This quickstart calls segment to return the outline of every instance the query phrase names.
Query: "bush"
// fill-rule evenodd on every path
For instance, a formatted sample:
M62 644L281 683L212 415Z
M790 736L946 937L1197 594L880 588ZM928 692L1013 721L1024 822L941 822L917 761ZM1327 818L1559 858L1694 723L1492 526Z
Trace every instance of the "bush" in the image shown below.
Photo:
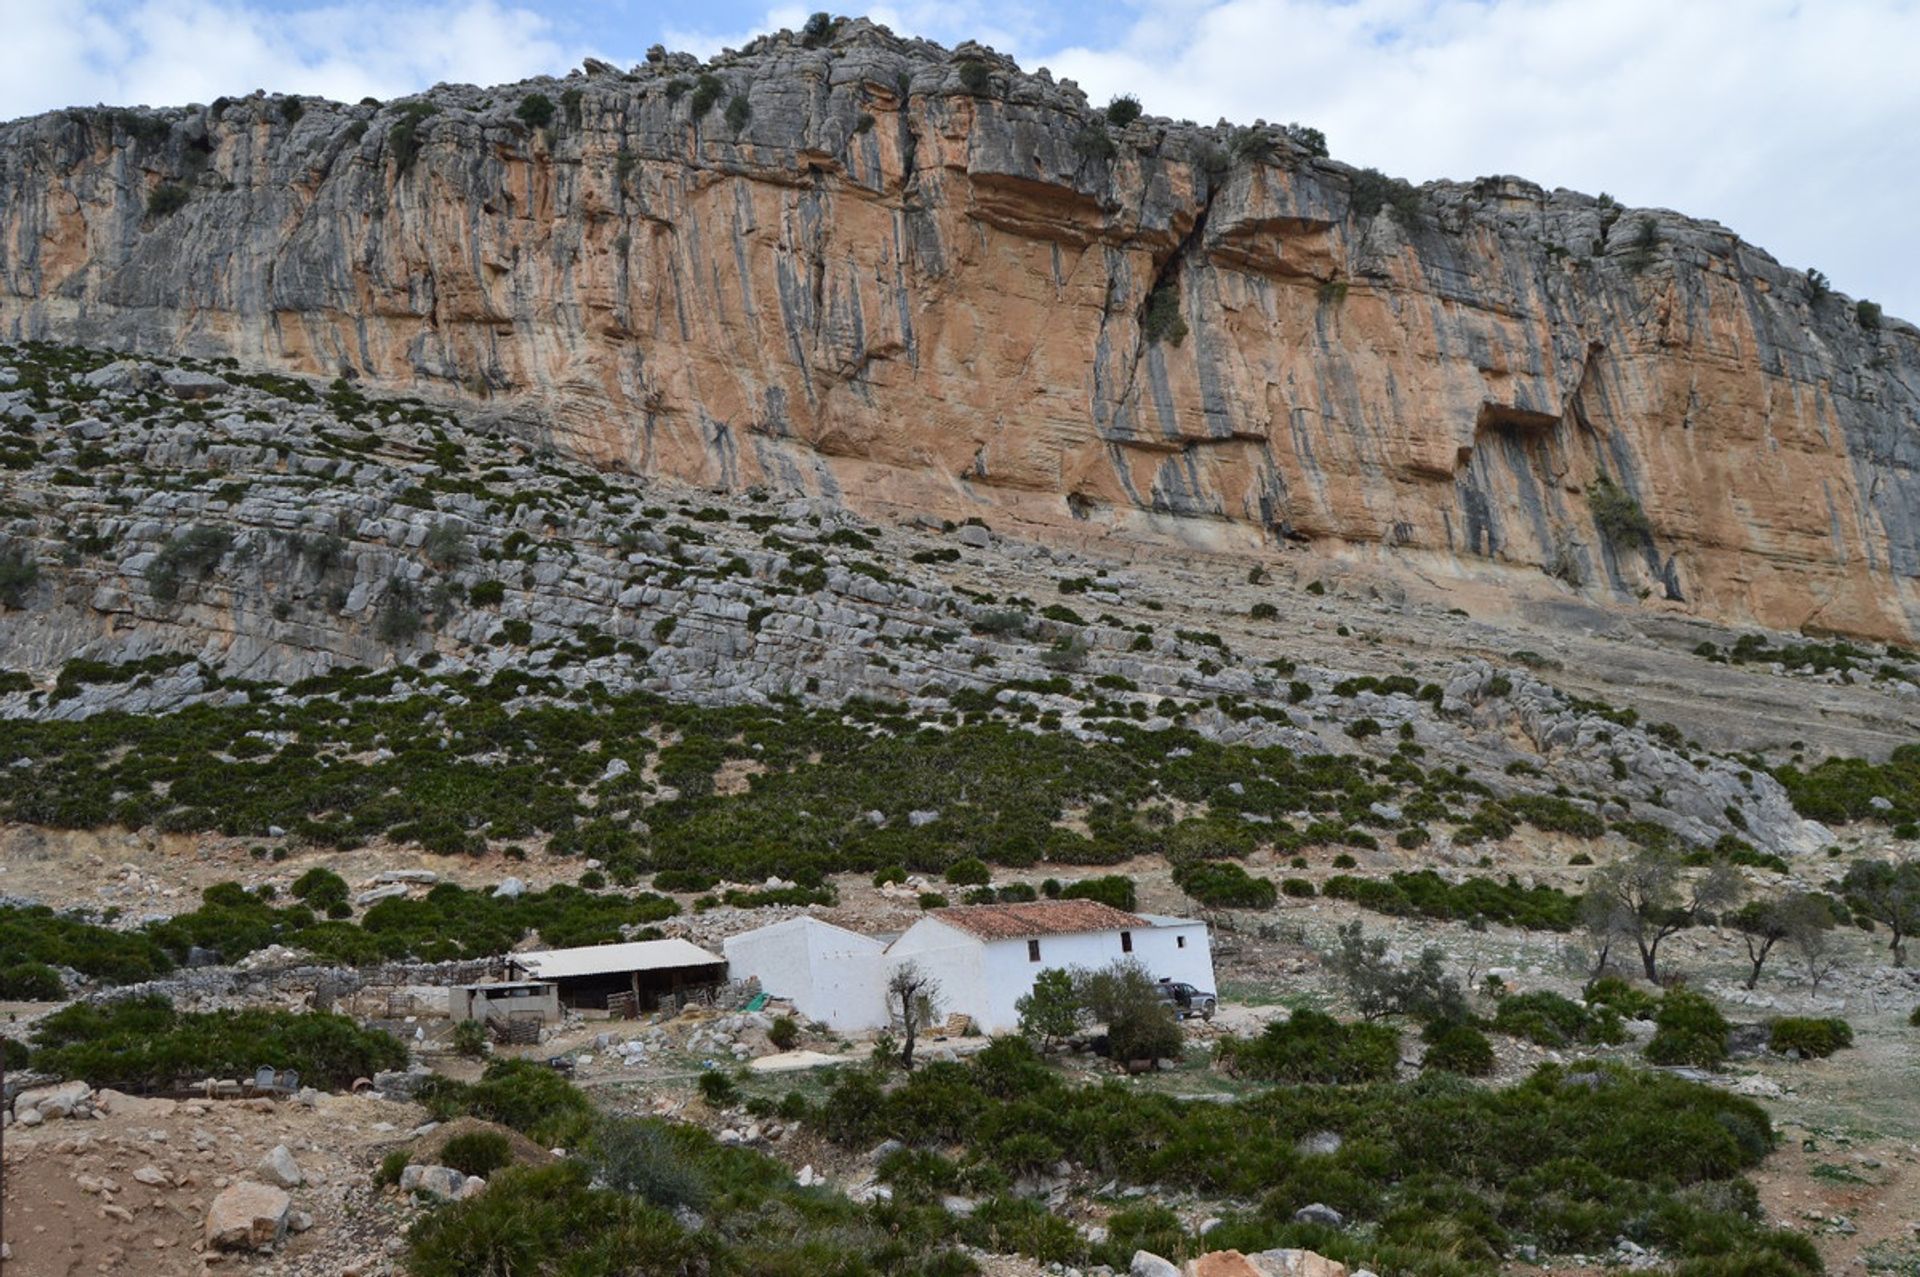
M1283 895L1292 898L1312 898L1317 894L1312 881L1303 878L1289 877L1282 880L1280 884L1280 890Z
M1114 127L1124 128L1141 117L1142 107L1138 99L1132 95L1118 95L1111 100L1105 112L1107 122Z
M1770 1028L1769 1048L1778 1053L1798 1052L1803 1056L1824 1058L1853 1044L1853 1034L1849 1022L1839 1018L1816 1018L1784 1017L1773 1021Z
M740 1094L737 1086L729 1075L717 1069L708 1069L698 1076L697 1087L703 1099L713 1108L727 1108L739 1102Z
M389 147L394 157L397 173L404 174L413 166L424 144L420 136L420 129L425 120L438 113L439 107L427 102L411 102L399 108L399 118L390 128L387 135Z
M1177 1057L1183 1053L1184 1043L1177 1016L1165 999L1152 975L1135 959L1121 959L1095 970L1076 969L1072 975L1074 1000L1095 1022L1107 1025L1110 1053L1115 1060L1128 1061Z
M1611 1008L1624 1018L1636 1020L1651 1019L1657 1008L1657 1000L1650 994L1638 989L1617 976L1606 976L1595 981L1586 989L1585 1000L1591 1005Z
M1462 1021L1436 1022L1437 1030L1432 1036L1422 1062L1422 1071L1445 1071L1468 1077L1485 1076L1493 1071L1495 1060L1490 1040L1478 1029Z
M543 128L551 124L555 111L555 105L546 95L539 93L532 93L523 98L516 107L515 114L524 123L530 127Z
M65 986L56 971L42 963L24 962L0 968L0 1001L43 1002L63 1001L66 996Z
M594 1129L584 1158L598 1180L616 1192L632 1195L662 1209L705 1209L711 1191L690 1141L666 1123L653 1120L611 1117L603 1119Z
M472 1059L482 1058L486 1054L487 1038L484 1024L477 1020L465 1020L454 1025L451 1039L454 1053L462 1057Z
M768 1030L768 1037L772 1045L778 1050L783 1052L792 1050L799 1040L799 1025L793 1018L783 1015L774 1018Z
M1503 998L1496 1009L1492 1027L1501 1032L1522 1037L1541 1046L1561 1047L1574 1043L1611 1044L1626 1040L1617 1013L1603 1006L1597 1014L1578 1003L1550 991L1542 990Z
M1237 862L1199 861L1178 866L1173 870L1172 879L1186 894L1207 907L1218 908L1270 908L1277 898L1275 885L1269 880L1252 876Z
M1058 897L1062 899L1091 899L1129 913L1136 908L1137 899L1135 884L1130 877L1115 874L1083 879L1064 886Z
M96 1086L138 1091L167 1090L208 1077L248 1077L261 1065L297 1070L307 1083L326 1089L344 1089L355 1078L406 1066L407 1048L383 1031L362 1029L346 1016L254 1009L197 1014L177 1012L167 998L152 995L103 1004L76 1003L41 1020L33 1030L38 1068L87 1081Z
M410 1153L404 1149L397 1149L385 1154L373 1177L374 1186L378 1188L398 1185L404 1171L411 1162Z
M945 908L949 906L949 899L942 893L931 891L919 893L918 900L919 907L924 911Z
M1142 331L1149 345L1164 341L1176 347L1182 343L1189 330L1181 311L1180 294L1178 284L1169 279L1156 287L1149 296L1142 324Z
M747 96L743 93L731 96L724 113L724 118L730 131L737 135L742 131L751 118L751 105Z
M1645 1050L1646 1058L1653 1063L1713 1068L1725 1062L1730 1025L1714 1005L1704 996L1682 988L1675 988L1665 994L1655 1015L1656 1031Z
M29 551L23 548L13 547L0 554L0 605L17 610L23 608L39 578L38 562Z
M505 591L503 583L497 580L490 579L477 582L468 592L468 599L471 604L478 607L497 606L503 602Z
M1302 1008L1285 1021L1271 1022L1260 1036L1248 1039L1224 1038L1216 1048L1216 1056L1233 1075L1274 1082L1346 1084L1392 1079L1396 1071L1399 1055L1399 1034L1390 1027L1363 1023L1344 1024L1321 1012Z
M594 1110L588 1098L553 1070L540 1063L515 1059L497 1058L489 1062L479 1082L469 1085L442 1078L432 1078L418 1091L418 1099L436 1121L446 1121L464 1114L509 1126L547 1147L576 1147L587 1134Z
M185 186L167 182L157 187L150 193L147 205L147 212L150 217L160 218L169 216L183 208L190 202L191 194Z
M960 886L979 886L989 882L991 875L987 866L976 857L968 857L955 862L947 868L944 877L949 884Z
M985 95L991 86L991 76L989 68L978 60L969 59L961 62L958 71L959 78L966 91L975 96Z
M1390 210L1395 219L1404 226L1411 227L1418 221L1423 206L1420 192L1403 179L1391 178L1375 169L1365 167L1352 176L1351 211L1358 220L1370 220L1383 210Z
M292 883L291 893L295 898L305 902L314 909L324 911L334 904L346 902L349 897L349 885L339 874L323 866L316 866L306 871Z
M506 1136L496 1131L469 1131L447 1138L439 1153L439 1163L471 1176L486 1178L513 1161L511 1144Z
M1883 312L1880 305L1866 299L1861 299L1856 303L1855 313L1858 324L1863 329L1869 331L1877 331L1881 325Z
M693 119L697 121L703 118L720 99L725 94L724 85L717 76L710 73L703 73L698 77L690 101Z
M1652 536L1652 525L1644 511L1632 495L1604 475L1592 481L1587 490L1589 505L1596 527L1611 543L1620 544L1645 542Z

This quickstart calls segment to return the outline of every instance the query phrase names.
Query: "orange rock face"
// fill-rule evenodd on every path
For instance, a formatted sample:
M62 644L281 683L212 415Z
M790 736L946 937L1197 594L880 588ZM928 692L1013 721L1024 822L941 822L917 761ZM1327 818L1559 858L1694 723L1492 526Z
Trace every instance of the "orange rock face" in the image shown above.
M709 69L670 57L638 70L489 90L438 88L416 109L257 99L162 113L64 112L0 128L0 332L205 356L488 400L517 422L600 464L716 485L823 494L876 515L922 514L1148 553L1187 547L1261 555L1284 543L1399 566L1432 579L1510 574L1628 607L1647 600L1729 621L1913 639L1920 616L1920 332L1891 319L1874 325L1720 227L1501 179L1400 190L1308 153L1279 131L1103 124L1077 91L965 46L954 54L853 22L825 49L775 36ZM551 128L526 128L514 107L534 91L559 103ZM152 191L176 184L192 195L177 213L148 212ZM985 91L965 89L959 67L975 59L991 71Z

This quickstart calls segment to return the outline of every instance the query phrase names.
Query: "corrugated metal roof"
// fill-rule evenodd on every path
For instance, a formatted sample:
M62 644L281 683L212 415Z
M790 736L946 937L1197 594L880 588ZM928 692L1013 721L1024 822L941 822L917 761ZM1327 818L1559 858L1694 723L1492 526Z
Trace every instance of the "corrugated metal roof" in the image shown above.
M579 947L514 955L509 959L512 965L542 980L619 972L725 964L725 960L681 939L658 940Z
M930 911L931 917L983 939L1005 939L1132 929L1151 925L1141 917L1092 900L1062 900L1007 904L949 907Z

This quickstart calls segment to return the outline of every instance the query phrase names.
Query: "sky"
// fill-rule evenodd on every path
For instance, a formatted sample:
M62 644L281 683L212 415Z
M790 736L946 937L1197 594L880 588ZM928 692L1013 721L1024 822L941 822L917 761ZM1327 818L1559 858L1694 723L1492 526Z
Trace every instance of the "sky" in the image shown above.
M1295 121L1323 129L1335 157L1418 181L1509 174L1719 221L1794 268L1819 267L1841 292L1880 301L1889 313L1920 321L1920 0L1124 0L1035 3L1031 0L892 0L862 10L898 33L952 43L971 38L1081 84L1096 103L1130 92L1153 114L1210 122ZM802 25L810 5L638 0L0 0L0 120L70 105L176 105L265 89L344 99L399 96L444 80L486 84L570 70L588 55L629 66L654 43L707 56L766 31Z

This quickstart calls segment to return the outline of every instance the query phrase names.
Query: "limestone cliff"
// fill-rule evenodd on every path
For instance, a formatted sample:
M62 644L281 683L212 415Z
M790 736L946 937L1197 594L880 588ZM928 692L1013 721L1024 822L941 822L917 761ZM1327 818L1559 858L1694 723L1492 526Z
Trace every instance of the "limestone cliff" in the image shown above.
M1920 332L1829 295L1721 227L1502 178L1402 190L1311 153L1279 129L1105 122L1077 89L968 45L952 51L849 21L817 48L781 34L704 66L680 55L492 90L450 86L384 106L261 97L170 111L68 110L0 127L0 333L203 355L478 398L598 465L826 497L868 512L976 516L1035 535L1248 552L1290 543L1393 562L1431 577L1505 575L1626 604L1645 599L1727 620L1911 639L1920 627Z

